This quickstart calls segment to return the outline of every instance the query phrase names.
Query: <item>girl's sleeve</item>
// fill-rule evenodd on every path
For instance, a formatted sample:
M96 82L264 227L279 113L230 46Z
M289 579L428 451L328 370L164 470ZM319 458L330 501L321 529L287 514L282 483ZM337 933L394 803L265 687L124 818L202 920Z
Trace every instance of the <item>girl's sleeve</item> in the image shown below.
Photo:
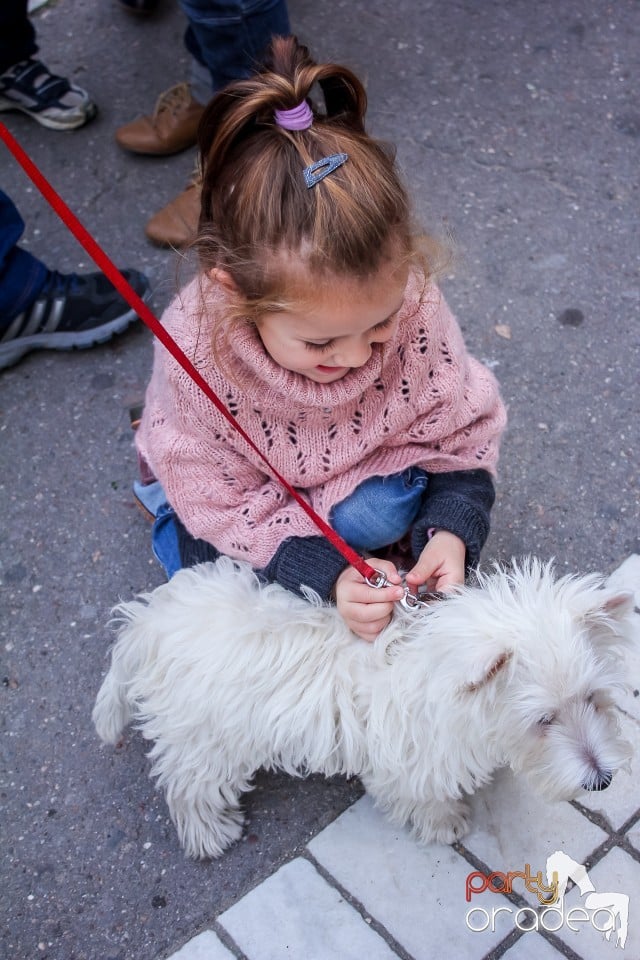
M331 597L338 576L349 564L339 551L322 535L304 537L292 537L282 542L271 560L261 572L268 580L277 582L290 591L301 595L303 586L313 589L324 601Z
M490 512L496 497L491 475L484 469L445 472L430 475L425 499L411 533L412 554L417 558L428 542L430 528L446 530L458 536L466 544L466 567L476 566L488 535L490 526Z
M348 563L334 546L322 535L305 537L289 537L281 543L268 563L256 571L265 581L277 583L295 594L302 595L305 587L314 591L325 601L331 598L336 579ZM193 539L178 518L178 540L182 565L187 568L198 563L217 560L221 554L213 545L202 539Z

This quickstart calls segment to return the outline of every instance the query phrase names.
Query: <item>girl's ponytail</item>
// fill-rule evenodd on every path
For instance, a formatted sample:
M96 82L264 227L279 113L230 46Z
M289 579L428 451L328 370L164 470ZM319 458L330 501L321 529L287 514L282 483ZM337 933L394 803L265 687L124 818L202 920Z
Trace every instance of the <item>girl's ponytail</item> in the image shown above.
M197 246L204 268L219 267L227 271L244 302L246 314L269 308L269 304L282 303L287 269L293 258L303 259L308 270L319 276L346 275L362 278L372 275L391 254L410 258L415 252L407 195L395 169L394 150L366 135L364 124L367 100L363 85L349 68L333 64L317 64L295 37L276 37L272 42L263 68L251 78L230 84L209 103L199 127L199 145L203 176L200 234ZM338 165L330 162L327 176L309 179L309 168L335 159L339 155L348 157ZM303 115L306 121L295 125L278 123L276 111ZM323 110L313 103L316 90L322 91Z
M325 104L325 118L359 133L364 134L364 120L367 104L366 93L360 81L348 68L330 64L318 65L312 59L306 46L299 43L295 37L276 37L272 41L262 70L252 78L232 84L214 98L205 112L200 125L198 139L201 162L211 186L215 183L218 172L224 168L230 154L240 147L242 142L258 132L275 124L275 111L292 109L309 98L316 83L321 88ZM211 215L211 210L203 209L204 219Z

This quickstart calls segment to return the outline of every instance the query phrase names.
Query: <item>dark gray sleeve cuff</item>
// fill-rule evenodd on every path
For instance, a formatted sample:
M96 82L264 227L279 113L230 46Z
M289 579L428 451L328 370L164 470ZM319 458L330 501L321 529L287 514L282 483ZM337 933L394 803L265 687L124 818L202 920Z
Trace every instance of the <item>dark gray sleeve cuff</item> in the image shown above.
M490 512L495 499L495 491L491 475L486 470L470 470L430 475L426 498L411 533L411 546L415 559L419 556L428 541L428 531L432 528L446 530L458 536L465 544L467 549L466 564L468 568L477 565L481 551L489 534L490 524Z
M214 562L223 555L211 544L204 540L194 538L187 530L177 515L174 515L174 521L177 533L179 553L182 567L191 567L203 562Z
M324 600L329 600L338 576L349 564L334 546L323 536L312 536L308 537L291 537L282 542L273 557L265 567L257 572L269 581L276 582L294 593L302 595L302 586L310 587Z
M264 568L256 570L257 574L265 580L278 583L285 588L302 596L302 586L310 587L324 600L329 600L339 574L349 564L324 536L307 537L291 537L281 543L273 557ZM203 540L193 538L176 515L175 519L182 567L189 567L204 562L217 560L222 554L211 544Z

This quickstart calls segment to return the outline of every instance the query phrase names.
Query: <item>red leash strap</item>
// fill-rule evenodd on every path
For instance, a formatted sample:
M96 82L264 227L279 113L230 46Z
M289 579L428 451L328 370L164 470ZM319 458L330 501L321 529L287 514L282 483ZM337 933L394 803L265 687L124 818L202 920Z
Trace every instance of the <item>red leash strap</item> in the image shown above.
M12 154L64 223L122 296L227 420L240 434L246 442L265 464L270 472L285 488L332 544L357 571L374 586L384 586L387 578L371 566L338 535L313 509L278 471L274 468L181 349L144 302L125 279L107 255L68 207L1 121L0 136Z

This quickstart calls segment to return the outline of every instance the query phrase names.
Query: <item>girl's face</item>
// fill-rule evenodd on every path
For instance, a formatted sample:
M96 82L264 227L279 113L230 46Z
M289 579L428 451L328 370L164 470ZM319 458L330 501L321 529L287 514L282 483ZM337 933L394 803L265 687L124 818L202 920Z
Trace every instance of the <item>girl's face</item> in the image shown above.
M364 281L338 277L329 282L325 281L314 292L314 279L309 275L296 277L296 286L301 290L299 302L294 296L294 306L285 312L265 314L257 323L257 329L266 350L273 360L283 368L302 375L318 383L332 383L342 378L351 370L362 366L368 361L374 343L384 343L392 337L397 324L397 316L402 305L408 272L407 266L387 263L372 277ZM309 294L313 290L314 300Z

